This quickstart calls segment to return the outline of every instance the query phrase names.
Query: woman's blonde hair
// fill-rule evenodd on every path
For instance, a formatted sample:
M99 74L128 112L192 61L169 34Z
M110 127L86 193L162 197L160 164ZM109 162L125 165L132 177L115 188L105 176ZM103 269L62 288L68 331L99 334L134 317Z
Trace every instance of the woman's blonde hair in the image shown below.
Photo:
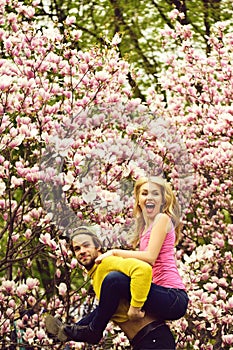
M162 196L162 200L161 213L165 213L170 216L172 221L175 228L176 236L176 244L178 243L180 236L181 225L180 218L180 209L179 204L174 194L171 186L164 178L160 177L151 177L149 178L145 177L141 177L135 182L134 189L134 195L135 201L133 209L133 216L135 217L136 223L135 233L132 237L132 243L135 248L138 243L140 234L145 226L145 222L143 216L142 211L139 205L139 195L141 186L149 182L156 184L160 187Z

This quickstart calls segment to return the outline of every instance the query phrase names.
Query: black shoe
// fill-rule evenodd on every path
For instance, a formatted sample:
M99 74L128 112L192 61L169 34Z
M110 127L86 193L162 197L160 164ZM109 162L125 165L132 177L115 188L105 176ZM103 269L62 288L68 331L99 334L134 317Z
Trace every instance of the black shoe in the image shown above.
M64 342L68 340L68 338L66 334L64 332L64 324L57 318L50 315L48 315L45 320L45 325L48 332L49 333L53 335L61 341Z
M90 344L98 344L102 338L103 336L102 332L100 331L94 331L88 326L90 325L85 326L71 325L65 325L64 329L63 329L68 338L75 341L80 342L86 342Z

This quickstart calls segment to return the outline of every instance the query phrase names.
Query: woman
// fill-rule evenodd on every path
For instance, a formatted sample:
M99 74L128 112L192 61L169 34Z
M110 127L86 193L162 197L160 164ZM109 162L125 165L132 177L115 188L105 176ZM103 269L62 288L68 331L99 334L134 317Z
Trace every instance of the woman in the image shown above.
M174 251L174 245L179 241L180 233L180 213L178 203L170 185L166 180L160 177L154 177L148 178L144 177L138 179L135 184L134 190L135 202L133 211L136 221L136 231L133 237L133 243L134 247L139 246L139 250L134 251L114 249L109 251L97 258L96 263L100 263L103 258L110 255L120 256L126 258L130 257L139 259L147 262L152 265L153 275L153 282L146 302L143 309L164 320L175 320L181 318L186 312L188 304L188 297L183 283L178 271L175 260Z

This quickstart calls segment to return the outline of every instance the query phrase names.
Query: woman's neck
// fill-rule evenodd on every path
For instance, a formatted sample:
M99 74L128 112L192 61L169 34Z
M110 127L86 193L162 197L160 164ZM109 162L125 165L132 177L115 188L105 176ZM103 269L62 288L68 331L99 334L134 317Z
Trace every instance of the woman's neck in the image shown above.
M153 223L153 220L149 220L145 222L144 229L143 228L144 233L150 228Z

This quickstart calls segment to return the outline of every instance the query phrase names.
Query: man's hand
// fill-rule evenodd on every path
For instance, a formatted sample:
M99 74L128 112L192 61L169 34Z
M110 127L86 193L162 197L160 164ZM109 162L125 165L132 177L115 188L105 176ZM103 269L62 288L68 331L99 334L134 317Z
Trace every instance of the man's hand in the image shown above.
M100 255L95 259L95 263L98 264L100 264L103 259L110 256L114 255L114 250L110 250L106 252L105 253Z
M130 306L127 315L128 313L129 320L137 320L143 318L145 315L145 311L143 311L142 312L141 307L136 307Z

